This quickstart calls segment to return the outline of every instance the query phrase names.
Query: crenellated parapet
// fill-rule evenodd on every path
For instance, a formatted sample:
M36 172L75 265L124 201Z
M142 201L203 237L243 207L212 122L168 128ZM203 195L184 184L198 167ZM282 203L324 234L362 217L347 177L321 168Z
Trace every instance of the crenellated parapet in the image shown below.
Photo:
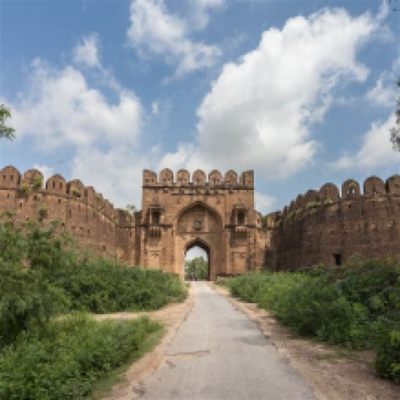
M118 251L120 259L129 259L128 249L117 249L121 241L117 240L118 231L123 230L128 236L130 230L135 229L135 216L125 210L115 208L111 202L106 199L91 186L87 187L78 179L68 181L59 174L54 174L44 182L43 174L38 169L31 169L21 174L14 166L8 166L0 170L0 210L12 212L17 221L39 221L44 224L54 221L58 221L61 227L79 239L79 242L90 247L98 253L114 257ZM128 247L128 242L123 245Z
M198 169L191 174L185 169L178 170L175 175L169 168L164 168L158 175L155 171L145 170L143 172L143 187L164 187L168 188L173 187L208 187L231 188L254 188L254 174L253 170L243 171L240 176L233 170L228 171L223 175L219 170L212 170L208 175L202 170Z
M373 206L378 202L389 202L393 199L400 198L400 175L393 175L386 180L386 182L375 176L369 177L364 181L362 191L358 182L352 179L348 179L342 184L340 190L334 183L327 183L321 186L319 190L308 190L305 194L301 194L278 214L281 220L304 214L307 215L307 211L314 210L321 208L331 207L335 207L339 208L344 207L350 208L352 203L359 204L361 211L366 211L369 207Z
M278 267L287 268L310 265L320 262L328 264L341 263L343 259L356 254L369 257L400 256L400 175L395 175L388 178L385 182L379 178L374 176L368 178L364 181L362 187L356 180L350 179L343 182L340 189L332 183L326 183L318 190L309 190L304 194L300 195L280 212L272 213L267 216L267 225L273 232L273 246L275 253L275 262Z

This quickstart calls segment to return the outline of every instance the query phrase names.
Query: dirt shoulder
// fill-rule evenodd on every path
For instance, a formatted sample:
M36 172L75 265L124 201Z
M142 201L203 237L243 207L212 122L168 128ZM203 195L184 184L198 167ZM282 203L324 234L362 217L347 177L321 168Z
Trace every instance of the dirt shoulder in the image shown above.
M218 292L226 297L233 305L237 309L244 313L259 326L264 335L269 338L278 351L286 356L291 364L313 389L318 400L395 400L400 399L400 386L391 383L377 377L374 372L373 365L374 356L372 352L364 352L348 351L314 341L298 337L282 326L270 315L265 310L258 308L255 304L242 302L232 297L226 288L211 283L212 287Z
M112 400L131 400L137 397L140 392L140 383L147 375L151 374L157 369L166 361L164 355L166 347L175 335L180 325L186 318L193 306L193 301L190 289L188 297L183 303L174 303L154 312L144 312L140 313L126 312L96 315L92 316L97 320L118 319L135 319L144 316L146 316L153 320L161 321L165 328L165 334L161 340L154 349L132 364L123 374L119 383L114 386L110 394L105 397L105 399Z

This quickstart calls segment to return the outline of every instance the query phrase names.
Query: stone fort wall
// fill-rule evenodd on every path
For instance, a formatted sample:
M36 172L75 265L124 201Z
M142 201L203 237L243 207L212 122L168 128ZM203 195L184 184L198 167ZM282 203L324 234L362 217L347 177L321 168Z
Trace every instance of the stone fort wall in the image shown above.
M199 170L190 175L188 171L181 170L174 174L168 169L163 169L158 175L152 171L143 171L142 210L133 214L115 207L92 187L85 187L82 182L76 179L67 182L61 175L55 174L45 182L40 171L32 169L21 174L16 168L9 166L0 170L0 212L9 211L13 213L17 221L39 221L45 225L58 220L61 229L75 236L80 244L91 249L97 254L121 260L133 265L160 267L170 264L172 273L183 262L181 258L185 239L199 236L196 232L196 221L191 221L182 233L178 218L187 207L193 208L189 218L197 218L196 204L208 206L211 211L219 214L223 229L220 233L207 232L207 226L203 234L218 241L219 257L215 264L219 266L215 273L234 274L262 267L276 269L290 269L322 263L329 265L340 264L353 255L379 258L389 256L400 258L400 175L394 175L384 182L375 176L365 179L362 192L359 183L351 179L344 182L340 189L332 183L325 184L318 190L310 190L299 196L281 211L271 213L264 218L254 208L254 177L252 171L246 171L239 176L233 171L228 171L224 176L217 170L207 175Z
M337 186L331 183L324 184L319 190L310 190L306 193L299 196L280 212L272 213L267 216L267 226L271 234L271 248L266 250L266 265L278 269L290 269L322 263L329 265L340 264L352 255L377 258L389 256L400 258L400 175L394 175L384 182L374 175L363 182L363 192L361 192L359 183L351 179L344 182L340 192Z
M114 208L112 204L100 194L95 191L93 187L85 187L80 180L72 180L68 182L59 174L52 175L45 183L41 171L33 169L27 171L22 174L15 168L10 165L0 170L0 211L9 211L13 213L17 222L30 221L39 221L46 226L53 221L58 221L61 229L73 235L77 240L79 244L92 250L97 254L119 259L134 264L135 228L135 216L124 210Z

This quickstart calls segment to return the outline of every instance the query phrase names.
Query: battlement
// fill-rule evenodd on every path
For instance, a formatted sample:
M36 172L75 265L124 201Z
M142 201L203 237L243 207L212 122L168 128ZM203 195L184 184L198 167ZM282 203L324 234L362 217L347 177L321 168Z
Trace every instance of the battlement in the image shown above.
M269 230L272 234L272 258L268 262L278 268L288 268L292 269L301 266L309 266L317 263L334 264L340 265L347 258L353 255L361 255L365 257L385 257L389 256L398 257L400 253L400 175L393 175L384 181L375 176L370 177L363 181L363 191L358 182L353 179L346 180L341 186L341 190L335 185L331 183L326 183L318 190L309 190L304 194L300 195L281 211L269 214L266 219Z
M145 170L143 172L143 188L166 187L209 187L254 189L254 170L243 171L239 176L235 171L231 170L227 171L224 176L219 170L212 170L208 175L202 170L197 170L192 173L192 176L186 169L182 169L176 172L175 176L171 169L165 168L157 175L155 171Z
M319 190L308 190L305 194L301 194L280 212L277 213L284 218L295 213L299 214L303 210L310 209L314 209L320 206L327 206L338 205L349 202L358 202L368 204L370 200L384 199L390 197L400 197L400 175L393 175L385 181L375 176L368 177L363 183L363 192L358 182L353 179L346 180L341 186L341 191L337 186L332 183L327 183L321 186Z
M45 225L57 221L61 230L65 230L77 238L80 244L92 249L96 253L129 261L133 263L131 244L126 238L131 237L135 227L135 216L125 210L115 208L111 202L106 199L91 186L87 187L78 179L68 181L59 174L54 174L45 182L42 173L36 169L30 169L21 174L14 166L8 166L0 170L0 210L12 213L17 223L28 221L37 221Z
M102 194L96 192L94 188L90 186L86 187L79 179L75 179L68 181L60 174L55 174L49 177L45 183L43 175L38 169L29 169L22 174L14 166L7 166L0 170L0 190L15 191L17 198L27 198L33 194L37 196L40 194L42 198L47 195L51 196L55 196L81 204L92 208L112 221L117 221L121 211L126 214L125 210L120 210L114 207L112 203L108 200L103 198ZM128 213L128 219L131 217Z

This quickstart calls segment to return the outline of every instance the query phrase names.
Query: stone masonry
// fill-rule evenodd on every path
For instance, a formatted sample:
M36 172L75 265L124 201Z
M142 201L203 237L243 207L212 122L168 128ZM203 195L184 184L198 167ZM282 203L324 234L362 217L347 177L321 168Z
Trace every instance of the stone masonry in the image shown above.
M263 216L254 209L254 171L245 171L239 176L232 170L223 175L215 169L207 175L199 169L191 175L187 170L180 170L175 174L169 169L162 170L158 175L154 171L143 170L142 209L134 213L116 208L91 187L85 187L80 180L67 181L57 173L44 182L42 174L37 170L29 170L22 174L14 167L9 166L0 170L0 212L12 212L18 222L30 220L46 225L57 220L60 228L75 236L80 244L91 249L95 253L147 268L157 268L183 276L183 265L186 251L196 245L202 247L208 254L210 279L225 275L235 275L258 269L293 269L318 263L340 264L353 254L368 257L400 256L400 175L392 176L385 182L374 176L365 180L363 195L357 182L349 180L343 184L341 192L331 183L323 185L319 191L311 190L300 196L282 211Z

